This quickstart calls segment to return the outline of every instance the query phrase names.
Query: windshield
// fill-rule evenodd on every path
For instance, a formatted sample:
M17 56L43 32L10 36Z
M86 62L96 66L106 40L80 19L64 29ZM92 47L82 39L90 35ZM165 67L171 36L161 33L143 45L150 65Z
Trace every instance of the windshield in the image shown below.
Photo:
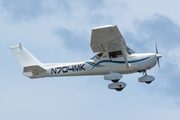
M135 52L131 49L128 47L127 50L128 54L134 54Z
M103 53L99 53L92 58L90 59L93 60L98 60L102 57Z

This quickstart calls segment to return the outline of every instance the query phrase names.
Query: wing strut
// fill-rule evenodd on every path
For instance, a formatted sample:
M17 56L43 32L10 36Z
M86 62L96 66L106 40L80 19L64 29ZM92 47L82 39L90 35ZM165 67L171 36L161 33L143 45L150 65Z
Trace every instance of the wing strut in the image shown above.
M121 46L121 42L120 45L124 59L127 67L130 67L130 65L129 65L127 60L127 56L124 51L126 50L124 48L123 50L122 44Z

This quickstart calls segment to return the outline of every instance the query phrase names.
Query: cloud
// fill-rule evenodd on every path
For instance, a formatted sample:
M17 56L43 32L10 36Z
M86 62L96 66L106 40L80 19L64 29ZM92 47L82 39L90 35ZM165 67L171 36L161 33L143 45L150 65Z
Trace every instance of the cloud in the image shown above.
M3 0L2 2L2 6L3 10L7 12L9 17L11 17L9 18L14 20L12 21L18 21L23 19L23 20L27 21L32 20L37 17L43 13L42 5L42 1L44 0L10 0L6 1L8 0Z
M13 0L5 1L7 0L2 0L0 5L2 6L1 10L5 12L7 16L6 17L7 20L10 21L14 22L29 21L37 19L44 16L48 16L56 14L57 16L57 14L61 15L61 18L65 17L69 17L74 18L72 17L78 16L80 10L83 13L88 11L92 11L88 13L90 13L93 11L95 11L102 8L104 6L103 1L104 0L100 0L96 2L85 0L87 1L78 0L80 1L66 0L68 1L60 0L18 0ZM87 13L86 15L88 15Z
M74 30L71 30L71 31L65 28L60 28L62 29L56 29L54 32L54 34L58 35L61 40L62 38L63 44L64 44L66 48L70 49L72 51L78 50L79 51L83 51L81 52L88 50L86 49L88 45L89 46L90 46L89 39L89 38L88 34L84 33L78 34L78 31Z
M164 3L157 7L149 7L149 2L146 1L140 2L127 0L122 1L112 0L95 1L81 0L74 1L72 0L56 0L22 1L18 0L10 1L1 0L1 5L0 12L6 12L6 14L0 18L1 28L0 26L1 34L1 56L2 64L0 84L0 119L6 120L13 119L23 120L34 119L41 119L45 120L54 119L73 119L84 120L101 119L106 120L119 118L128 120L137 119L145 119L149 120L156 119L161 119L165 120L174 119L179 119L179 75L179 31L178 25L166 13ZM107 86L112 81L105 81L102 76L72 77L67 77L47 78L32 80L22 75L22 71L9 48L10 45L14 45L20 42L34 55L42 62L69 62L80 61L92 57L92 51L90 47L91 28L108 24L116 24L122 33L128 46L139 53L146 52L155 52L155 41L158 44L159 52L164 56L160 59L161 67L160 71L157 66L147 72L157 78L151 85L138 83L138 77L142 77L141 73L124 75L121 81L127 83L127 87L121 92L117 92L113 90L109 90ZM178 12L173 12L176 21L178 17ZM175 9L168 9L170 14L173 10L178 11L179 7ZM157 8L163 8L160 13ZM150 2L154 5L155 0ZM13 25L8 21L15 22Z

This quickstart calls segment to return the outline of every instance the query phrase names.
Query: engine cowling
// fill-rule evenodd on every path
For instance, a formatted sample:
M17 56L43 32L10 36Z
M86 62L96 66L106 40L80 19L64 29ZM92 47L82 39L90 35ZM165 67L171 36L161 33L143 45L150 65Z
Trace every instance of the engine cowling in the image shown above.
M108 85L109 90L110 89L114 89L118 91L119 91L123 90L126 86L126 83L122 82L118 82L116 83L112 83Z
M149 84L156 79L154 78L156 77L149 75L144 75L144 76L139 78L138 81L141 82L147 82L145 83Z

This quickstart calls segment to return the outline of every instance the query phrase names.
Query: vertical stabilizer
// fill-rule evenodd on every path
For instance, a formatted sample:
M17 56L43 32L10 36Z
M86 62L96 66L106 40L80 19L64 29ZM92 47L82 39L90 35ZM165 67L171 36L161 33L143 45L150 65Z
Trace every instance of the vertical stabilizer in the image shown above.
M37 65L41 65L41 62L37 59L27 50L22 46L21 47L21 43L20 45L10 47L10 48L14 54L16 58L22 69L24 69L22 68L26 66Z

